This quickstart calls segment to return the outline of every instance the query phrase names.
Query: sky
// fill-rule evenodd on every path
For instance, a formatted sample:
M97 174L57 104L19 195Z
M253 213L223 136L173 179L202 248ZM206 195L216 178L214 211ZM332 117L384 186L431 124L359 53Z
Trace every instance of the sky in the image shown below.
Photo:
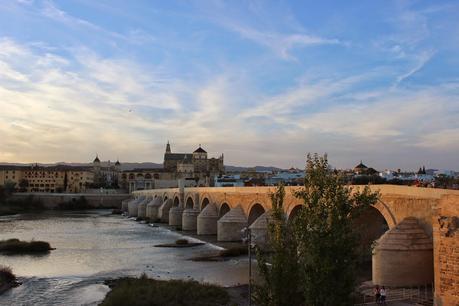
M104 160L162 162L166 143L170 140L173 152L191 152L201 144L212 157L224 153L226 165L264 165L304 167L307 152L327 153L331 164L340 168L349 168L361 161L378 169L418 169L422 164L428 168L459 169L459 1L240 1L200 0L194 1L54 0L0 0L0 162L90 162L97 154Z

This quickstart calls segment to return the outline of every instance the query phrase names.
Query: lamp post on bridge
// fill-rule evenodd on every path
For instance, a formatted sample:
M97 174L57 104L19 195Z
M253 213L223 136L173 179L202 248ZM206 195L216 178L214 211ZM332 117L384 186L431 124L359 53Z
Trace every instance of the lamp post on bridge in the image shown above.
M252 302L251 298L252 294L252 254L251 249L256 246L254 245L256 244L252 244L252 236L251 229L247 226L241 230L242 237L242 241L248 245L248 255L249 265L248 274L249 278L248 291L248 300L249 306L251 306L251 302Z

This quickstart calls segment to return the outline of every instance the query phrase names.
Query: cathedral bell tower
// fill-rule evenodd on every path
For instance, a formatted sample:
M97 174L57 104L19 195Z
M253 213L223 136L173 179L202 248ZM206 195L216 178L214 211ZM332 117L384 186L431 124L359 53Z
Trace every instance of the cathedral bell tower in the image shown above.
M171 149L169 141L168 140L166 147L166 151L165 152L166 154L171 153Z

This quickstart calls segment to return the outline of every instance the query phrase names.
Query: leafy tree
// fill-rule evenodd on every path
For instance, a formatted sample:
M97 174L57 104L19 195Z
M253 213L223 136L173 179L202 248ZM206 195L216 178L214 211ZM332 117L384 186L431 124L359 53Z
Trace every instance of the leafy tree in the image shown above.
M4 188L1 184L0 186L0 202L6 197L6 193Z
M64 182L63 191L67 191L68 183L68 178L67 171L65 171L64 178Z
M4 187L4 191L6 195L9 195L15 191L16 187L16 182L11 181L7 181L6 183L5 181Z
M19 182L20 191L23 192L27 190L27 187L29 187L29 183L27 179L21 179Z
M325 306L348 305L352 304L351 297L355 284L355 273L358 256L357 252L358 238L352 227L353 219L358 216L360 212L368 206L375 203L378 197L378 193L371 193L367 186L361 190L355 190L342 184L342 180L330 170L328 163L327 156L319 157L316 153L313 157L308 153L304 188L296 193L297 197L303 200L303 208L294 222L294 231L299 257L299 268L301 272L300 282L303 288L304 304L314 306Z
M263 283L255 287L254 299L257 305L284 306L301 305L303 298L300 290L301 286L299 280L298 257L296 242L293 235L292 228L287 221L286 216L283 210L283 202L285 194L284 186L280 185L275 193L271 194L272 208L271 219L268 225L268 242L271 252L269 257L257 250L257 259L259 271L263 279Z

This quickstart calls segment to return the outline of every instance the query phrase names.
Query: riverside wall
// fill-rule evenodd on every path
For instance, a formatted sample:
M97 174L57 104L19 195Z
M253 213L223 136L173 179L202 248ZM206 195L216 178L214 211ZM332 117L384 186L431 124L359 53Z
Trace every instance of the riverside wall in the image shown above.
M10 198L10 202L17 202L17 206L33 198L33 201L39 201L45 208L52 209L56 208L63 204L81 203L83 198L85 201L87 206L94 208L121 208L121 201L130 197L130 194L83 194L85 193L77 194L67 194L45 193L15 193Z

